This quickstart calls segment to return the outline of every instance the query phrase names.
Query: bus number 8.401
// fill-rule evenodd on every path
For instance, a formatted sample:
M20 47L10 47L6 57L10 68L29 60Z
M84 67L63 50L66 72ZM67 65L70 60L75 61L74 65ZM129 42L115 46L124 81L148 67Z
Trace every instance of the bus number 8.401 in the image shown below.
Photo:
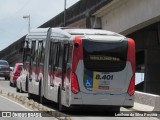
M105 75L101 76L98 74L97 74L95 79L100 80L113 80L113 75Z

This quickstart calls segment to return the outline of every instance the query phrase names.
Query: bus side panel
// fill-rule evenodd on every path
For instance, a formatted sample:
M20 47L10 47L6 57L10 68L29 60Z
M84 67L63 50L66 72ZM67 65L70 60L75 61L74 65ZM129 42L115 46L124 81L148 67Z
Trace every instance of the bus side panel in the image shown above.
M131 107L132 107L134 103L134 99L135 85L135 71L136 67L135 54L135 43L133 39L128 38L128 54L127 59L130 64L130 66L128 68L128 75L130 74L131 72L131 78L129 75L128 78L129 80L130 78L130 82L128 88L128 92L127 90L128 94L126 96L125 103L124 101L124 106Z
M32 79L33 85L33 89L34 93L33 91L34 94L39 95L39 82L37 82L37 78L38 74L37 75L38 70L37 67L36 62L33 62L32 71Z
M65 91L64 96L65 100L64 98L64 104L65 106L69 106L70 104L70 98L71 94L70 96L71 91L70 87L71 89L70 84L71 80L70 82L71 78L71 68L70 66L67 70L65 75L64 76L64 85Z
M29 92L28 91L28 87L29 79L28 81L29 75L29 68L30 70L29 62L27 60L27 58L24 60L23 61L24 74L25 78L24 76L24 82L25 80L24 85L26 86L25 91ZM23 55L27 57L26 54Z

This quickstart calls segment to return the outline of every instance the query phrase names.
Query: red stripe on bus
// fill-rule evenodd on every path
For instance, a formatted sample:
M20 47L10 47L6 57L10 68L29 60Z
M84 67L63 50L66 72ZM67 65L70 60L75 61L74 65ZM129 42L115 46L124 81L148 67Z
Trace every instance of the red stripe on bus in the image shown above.
M79 60L83 59L83 53L82 44L82 40L80 36L76 36L78 37L75 37L74 42L73 55L72 67L72 71L75 72L78 64Z
M129 38L128 41L128 52L127 59L130 63L131 61L132 70L133 74L131 79L130 82L128 89L128 93L130 96L134 95L135 91L135 44L134 40Z
M132 70L134 74L135 72L135 43L133 39L129 38L128 39L128 55L127 60L131 62Z

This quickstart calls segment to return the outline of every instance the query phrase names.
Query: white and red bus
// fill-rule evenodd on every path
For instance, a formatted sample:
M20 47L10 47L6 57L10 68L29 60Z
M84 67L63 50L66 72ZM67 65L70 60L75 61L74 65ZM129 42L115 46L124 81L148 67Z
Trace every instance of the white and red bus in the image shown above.
M135 45L134 40L131 39L116 33L104 30L86 29L78 29L56 28L38 28L30 32L27 36L25 41L24 58L23 57L24 64L24 68L28 73L26 80L26 89L28 89L28 94L30 98L34 95L38 95L41 102L42 102L44 98L58 103L59 108L60 112L64 107L81 106L106 106L114 108L117 110L119 110L121 106L126 107L132 107L134 102L135 82Z

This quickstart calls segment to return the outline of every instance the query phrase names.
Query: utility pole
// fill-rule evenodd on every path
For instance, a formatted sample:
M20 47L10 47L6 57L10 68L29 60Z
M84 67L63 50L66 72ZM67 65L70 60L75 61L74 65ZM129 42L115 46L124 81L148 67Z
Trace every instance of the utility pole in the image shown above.
M66 0L64 0L64 28L66 25Z

